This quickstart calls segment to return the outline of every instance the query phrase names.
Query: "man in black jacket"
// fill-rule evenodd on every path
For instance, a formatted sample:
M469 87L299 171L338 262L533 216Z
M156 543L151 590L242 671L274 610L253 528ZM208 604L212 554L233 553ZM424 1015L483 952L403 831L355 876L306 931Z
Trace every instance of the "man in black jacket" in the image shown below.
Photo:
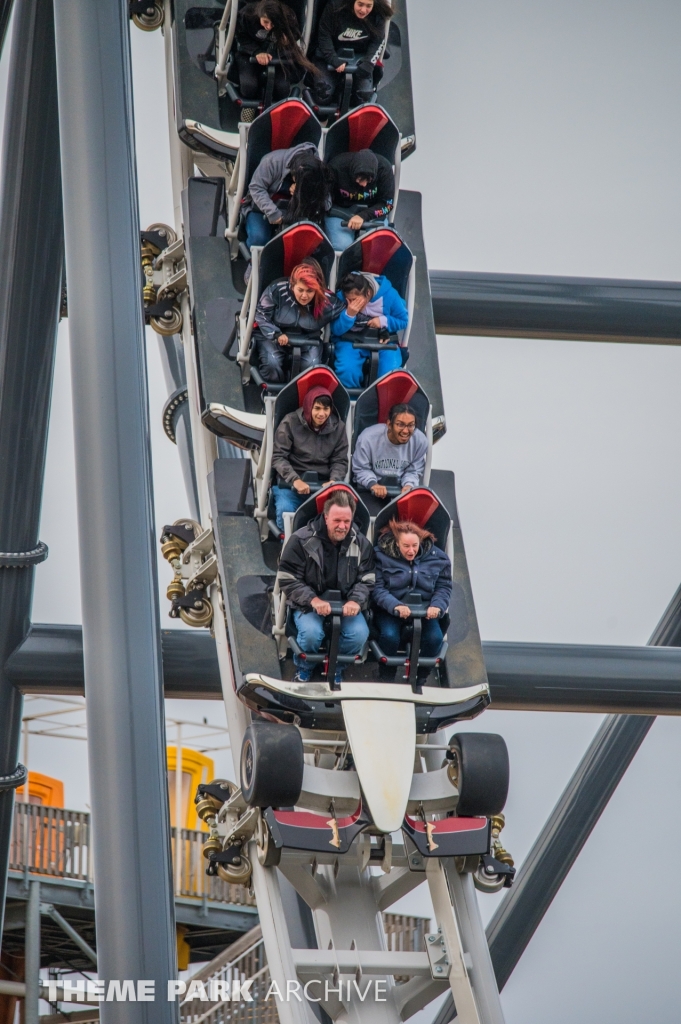
M328 590L339 590L344 602L339 647L340 655L358 655L368 637L369 629L362 611L367 608L370 594L375 582L373 547L353 523L356 502L346 490L338 490L325 503L323 513L292 535L283 551L277 576L279 584L292 608L297 629L297 642L303 652L317 654L324 636L324 618L332 612L330 606L321 596ZM313 671L300 656L296 655L297 681L309 681ZM342 681L342 668L336 669L336 682Z
M345 217L329 216L325 217L325 230L335 251L342 251L350 245L369 219L386 221L394 205L395 191L395 180L391 163L384 157L366 148L357 152L339 154L331 159L329 166L333 173L334 183L332 195L333 206L348 210ZM347 228L340 226L347 219Z

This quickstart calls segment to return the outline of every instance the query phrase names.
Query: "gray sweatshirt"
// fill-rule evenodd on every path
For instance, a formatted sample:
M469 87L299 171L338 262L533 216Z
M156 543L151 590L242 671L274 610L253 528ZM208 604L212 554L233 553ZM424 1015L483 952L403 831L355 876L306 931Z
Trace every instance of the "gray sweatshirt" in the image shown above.
M376 424L365 429L358 437L352 460L352 467L354 479L359 486L368 489L378 482L379 477L390 476L399 478L400 486L408 484L415 487L419 485L423 478L428 448L428 442L424 433L416 429L408 442L403 445L394 445L388 438L388 429L386 424Z

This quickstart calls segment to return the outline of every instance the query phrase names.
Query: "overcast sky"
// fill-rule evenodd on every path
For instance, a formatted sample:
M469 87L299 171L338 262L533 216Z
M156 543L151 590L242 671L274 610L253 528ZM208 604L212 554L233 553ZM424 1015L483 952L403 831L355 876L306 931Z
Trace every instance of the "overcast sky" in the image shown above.
M402 185L424 192L425 234L431 268L681 280L680 167L681 6L668 0L410 0L409 9L418 149L403 167ZM435 465L453 469L482 635L485 639L643 645L681 579L680 506L681 350L671 347L444 337L439 345L449 433L436 447ZM681 885L674 855L681 838L678 812L681 726L676 719L658 720L503 993L508 1024L629 1024L678 1022ZM505 843L520 862L601 721L599 716L489 712L470 727L501 732L510 746L512 771ZM51 555L37 570L34 621L80 622L80 609L67 330L60 331L41 534ZM162 38L132 29L141 223L172 222ZM156 520L160 526L187 513L177 454L160 429L165 392L155 334L148 332ZM36 739L31 746L31 766L65 778L67 806L87 806L83 745ZM173 712L222 720L221 705L171 701ZM404 904L405 911L430 913L421 891ZM482 898L484 916L490 916L496 899ZM225 754L217 758L219 774L230 772ZM164 563L159 570L162 593L170 576Z

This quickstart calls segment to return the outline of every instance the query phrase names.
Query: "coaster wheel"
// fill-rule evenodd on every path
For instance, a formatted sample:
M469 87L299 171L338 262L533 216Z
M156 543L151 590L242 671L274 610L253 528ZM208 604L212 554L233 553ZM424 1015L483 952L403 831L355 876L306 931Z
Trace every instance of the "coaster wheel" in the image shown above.
M449 771L451 780L459 789L459 800L457 806L457 815L467 817L490 817L500 813L505 805L508 794L510 775L508 751L504 738L497 734L467 732L455 734L450 737L448 758L450 762Z
M277 724L261 720L252 722L246 730L242 746L241 761L241 786L244 799L248 805L259 807L292 807L298 802L303 782L303 744L299 730L293 725Z

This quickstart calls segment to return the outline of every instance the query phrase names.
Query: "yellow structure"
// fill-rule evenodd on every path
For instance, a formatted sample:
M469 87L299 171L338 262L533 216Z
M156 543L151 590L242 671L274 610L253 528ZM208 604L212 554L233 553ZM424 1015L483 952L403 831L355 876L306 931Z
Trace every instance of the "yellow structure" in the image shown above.
M182 822L180 827L194 830L199 829L208 832L208 826L197 817L194 800L198 784L210 782L214 777L214 763L212 759L199 752L183 746L181 750L181 776ZM167 749L167 765L171 827L175 826L176 806L177 747L170 745Z
M29 803L49 807L64 808L64 785L62 781L38 772L29 771L28 780L28 787ZM23 787L16 789L16 799L23 802L25 800Z

